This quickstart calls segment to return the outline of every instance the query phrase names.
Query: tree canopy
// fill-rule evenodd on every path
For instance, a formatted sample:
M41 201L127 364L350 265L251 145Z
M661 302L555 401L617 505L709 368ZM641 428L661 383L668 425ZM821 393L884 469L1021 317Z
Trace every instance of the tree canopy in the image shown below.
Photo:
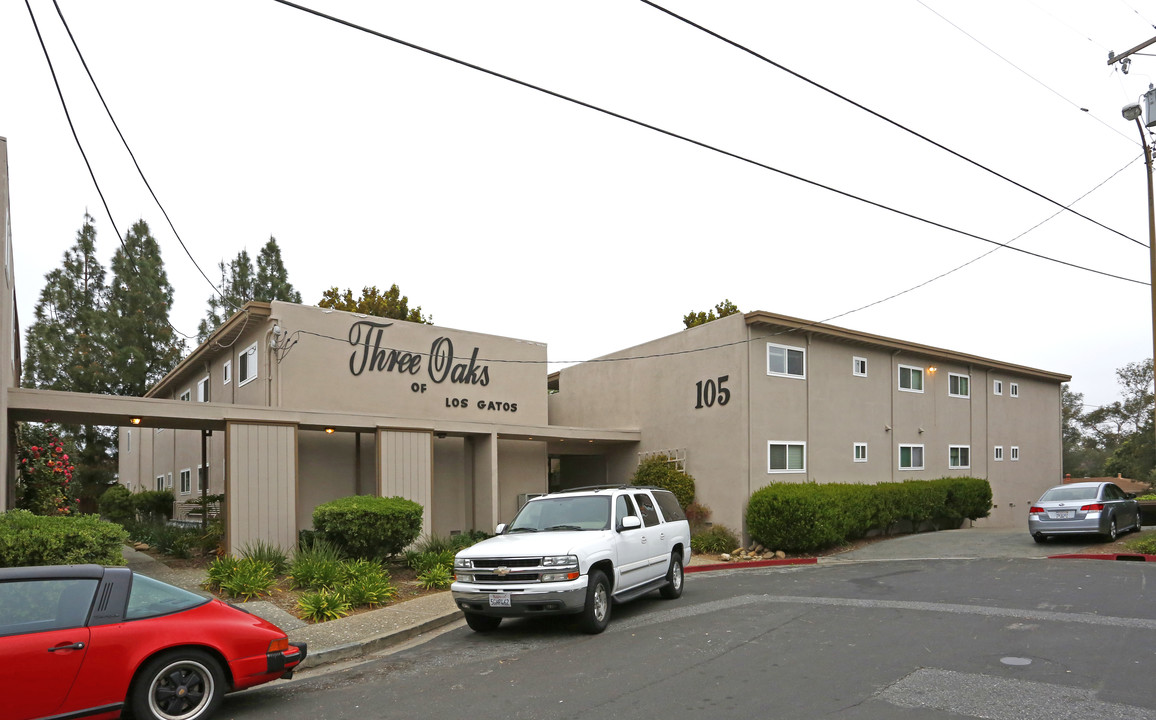
M1156 481L1156 429L1154 425L1153 364L1151 358L1143 361L1130 363L1116 370L1117 380L1121 390L1121 399L1084 413L1083 394L1072 392L1066 384L1062 392L1064 471L1075 477L1093 477L1120 474L1131 479L1149 482Z
M707 312L698 312L692 311L683 317L683 321L686 329L705 324L709 322L742 312L737 306L728 299L724 299L723 301L715 305L714 309Z
M283 262L280 249L274 237L270 236L257 257L256 269L246 249L242 249L227 265L222 259L218 265L221 276L219 287L220 293L209 296L207 314L198 327L198 342L203 342L215 329L219 327L248 302L255 301L269 302L275 300L296 303L302 302L301 295L288 280L288 274Z
M318 307L328 308L418 323L433 324L432 316L424 316L420 305L410 309L408 297L401 295L398 285L394 284L384 294L375 286L364 287L361 296L355 299L351 289L339 290L335 285L324 291Z

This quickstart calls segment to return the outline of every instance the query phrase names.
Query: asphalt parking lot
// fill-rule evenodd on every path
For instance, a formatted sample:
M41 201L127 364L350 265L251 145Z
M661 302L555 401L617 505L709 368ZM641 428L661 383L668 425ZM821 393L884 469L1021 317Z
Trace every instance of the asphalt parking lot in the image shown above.
M1018 558L1044 558L1060 554L1078 554L1086 551L1099 553L1108 550L1095 536L1083 536L1052 538L1042 544L1036 543L1027 532L1026 521L1023 529L994 529L974 528L923 533L893 537L828 558L835 561L861 561L917 559ZM1126 539L1135 535L1121 535Z

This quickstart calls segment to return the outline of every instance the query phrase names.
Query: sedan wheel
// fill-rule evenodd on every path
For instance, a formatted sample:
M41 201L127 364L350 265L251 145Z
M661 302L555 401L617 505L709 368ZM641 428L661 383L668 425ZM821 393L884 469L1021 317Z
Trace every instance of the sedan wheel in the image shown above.
M1105 538L1106 542L1114 542L1118 537L1118 530L1116 520L1113 516L1110 521L1109 528Z
M1041 533L1037 533L1032 536L1035 542L1041 544L1046 542L1047 536Z
M130 702L134 716L139 720L200 720L209 717L221 702L225 689L224 676L219 664L211 655L199 650L188 649L171 651L155 658L143 667L136 677L130 695Z

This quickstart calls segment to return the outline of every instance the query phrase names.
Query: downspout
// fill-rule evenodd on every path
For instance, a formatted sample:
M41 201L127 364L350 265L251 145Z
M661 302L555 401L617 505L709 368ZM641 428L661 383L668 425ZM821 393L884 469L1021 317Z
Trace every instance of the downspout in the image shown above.
M889 473L892 482L898 482L897 461L897 445L895 425L895 405L897 394L897 358L900 353L900 350L893 350L891 356L891 365L889 370L890 378L890 420L889 424L891 436L889 440Z
M273 407L272 396L273 398L273 381L272 372L273 366L272 357L276 349L274 338L273 328L277 326L277 322L275 318L270 318L271 323L264 336L265 357L266 371L266 399L265 397L266 407Z

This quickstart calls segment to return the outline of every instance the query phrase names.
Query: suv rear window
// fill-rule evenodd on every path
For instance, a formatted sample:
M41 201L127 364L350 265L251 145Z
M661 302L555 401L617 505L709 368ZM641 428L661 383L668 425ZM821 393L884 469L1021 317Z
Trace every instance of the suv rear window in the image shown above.
M686 516L673 493L665 491L654 491L653 494L655 499L661 510L664 517L667 522L672 522L685 520Z

